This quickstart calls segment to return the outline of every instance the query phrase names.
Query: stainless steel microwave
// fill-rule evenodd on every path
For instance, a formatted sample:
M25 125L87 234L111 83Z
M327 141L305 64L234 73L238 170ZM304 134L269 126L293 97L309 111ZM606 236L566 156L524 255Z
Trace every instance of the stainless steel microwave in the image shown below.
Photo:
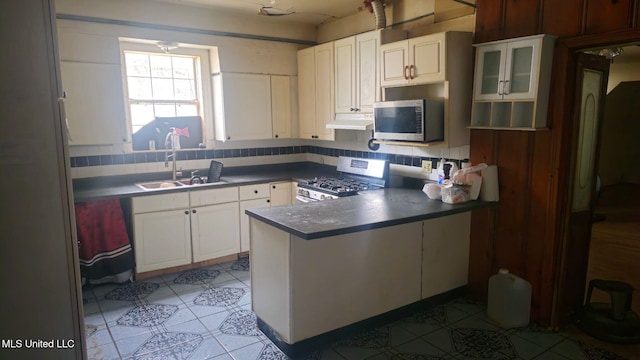
M416 100L403 100L378 102L374 103L374 138L380 140L391 140L425 142L429 142L444 141L444 99L418 99Z

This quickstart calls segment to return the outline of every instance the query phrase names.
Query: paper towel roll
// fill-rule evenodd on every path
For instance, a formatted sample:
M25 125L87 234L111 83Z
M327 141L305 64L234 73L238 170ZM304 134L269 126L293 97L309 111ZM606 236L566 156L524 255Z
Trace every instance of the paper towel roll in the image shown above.
M480 192L480 199L483 201L492 201L496 202L499 201L499 188L497 166L495 165L491 165L481 171L482 178L482 182Z

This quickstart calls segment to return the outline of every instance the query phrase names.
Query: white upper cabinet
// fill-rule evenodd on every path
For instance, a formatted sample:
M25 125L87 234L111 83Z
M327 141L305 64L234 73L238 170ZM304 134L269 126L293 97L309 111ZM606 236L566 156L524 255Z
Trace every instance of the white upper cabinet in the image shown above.
M357 111L356 102L356 41L355 36L339 40L334 42L335 68L335 113L347 113Z
M537 86L540 58L540 38L534 38L510 42L485 45L479 45L477 50L478 60L477 64L475 98L479 100L488 99L534 99Z
M299 110L299 138L308 139L334 140L334 130L326 128L326 124L334 119L335 112L334 105L334 43L330 42L298 51L298 88Z
M271 75L271 99L272 121L272 138L290 138L293 136L292 125L292 95L291 76L281 76Z
M121 69L119 64L107 64L61 61L61 74L64 90L67 96L65 103L66 117L69 130L69 145L105 145L122 143L126 141L125 119L125 107L123 91Z
M380 58L379 53L383 35L386 42L406 38L406 33L402 31L384 30L377 30L338 40L334 42L335 60L335 112L339 114L359 112L368 113L373 113L373 103L381 100L380 79Z
M392 86L403 86L438 82L446 80L446 47L452 45L448 43L447 38L451 32L445 32L443 33L437 33L388 44L381 46L381 84L383 87Z
M269 75L255 74L223 73L212 78L216 89L215 101L216 127L216 140L224 141L231 140L247 140L268 139L272 138L271 80Z
M100 145L121 144L127 140L125 107L119 46L117 38L76 32L62 27L59 32L61 68L61 75L64 90L67 96L65 100L66 117L69 130L69 145Z
M474 100L471 127L516 128L528 130L545 127L547 110L554 41L555 37L547 35L536 35L526 37L485 43L476 45L476 62L474 88Z

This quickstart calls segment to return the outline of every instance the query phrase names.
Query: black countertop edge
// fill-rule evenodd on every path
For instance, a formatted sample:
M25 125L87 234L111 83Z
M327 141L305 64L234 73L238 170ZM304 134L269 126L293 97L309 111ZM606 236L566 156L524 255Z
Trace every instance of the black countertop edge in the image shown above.
M268 182L285 181L295 181L317 176L333 176L337 173L334 166L319 164L311 162L296 162L291 163L235 167L223 168L220 180L226 183L220 184L187 185L178 187L154 190L143 190L134 184L138 183L156 181L167 181L171 177L169 173L151 173L107 176L91 178L73 179L74 203L115 198L124 198L136 196L146 196L180 192L256 184Z
M312 240L327 237L341 235L399 225L432 219L440 217L462 213L482 208L497 206L498 202L489 202L477 200L463 203L457 204L452 208L440 211L427 213L372 223L341 227L336 229L324 230L308 233L304 233L268 218L255 213L250 209L245 210L245 214L305 240Z

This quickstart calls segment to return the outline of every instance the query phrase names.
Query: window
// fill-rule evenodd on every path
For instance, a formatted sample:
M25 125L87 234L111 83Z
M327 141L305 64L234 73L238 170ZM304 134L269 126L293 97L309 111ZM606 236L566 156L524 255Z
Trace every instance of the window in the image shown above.
M209 67L209 49L182 44L166 53L153 42L138 43L131 39L121 40L124 87L129 131L133 150L151 150L164 148L164 139L170 128L189 128L190 138L181 138L181 147L198 147L206 141L207 130L212 131L211 114L211 83Z
M200 60L198 56L189 56L125 51L124 55L126 66L128 97L132 131L134 133L157 117L196 116L200 115L200 102L198 96L198 83L196 67Z

